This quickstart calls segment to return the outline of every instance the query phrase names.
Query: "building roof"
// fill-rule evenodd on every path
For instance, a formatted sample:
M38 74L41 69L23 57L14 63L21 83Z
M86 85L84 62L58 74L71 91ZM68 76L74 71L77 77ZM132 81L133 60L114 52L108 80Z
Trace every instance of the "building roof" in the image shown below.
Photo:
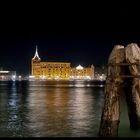
M84 68L80 65L79 65L75 68L78 70L82 70Z

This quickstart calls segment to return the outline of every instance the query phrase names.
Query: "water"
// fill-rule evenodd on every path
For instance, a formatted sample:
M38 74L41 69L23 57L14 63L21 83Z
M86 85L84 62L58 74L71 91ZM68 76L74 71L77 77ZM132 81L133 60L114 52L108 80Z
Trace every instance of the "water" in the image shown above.
M101 115L104 99L104 87L98 87L94 86L92 82L85 82L79 81L75 82L71 81L63 82L58 81L54 82L48 82L44 81L40 82L27 81L15 82L8 82L4 81L0 83L0 137L97 137L99 129ZM132 131L129 127L129 123L127 115L127 110L126 106L124 102L122 102L122 108L121 121L119 131L119 136L140 136L140 131Z

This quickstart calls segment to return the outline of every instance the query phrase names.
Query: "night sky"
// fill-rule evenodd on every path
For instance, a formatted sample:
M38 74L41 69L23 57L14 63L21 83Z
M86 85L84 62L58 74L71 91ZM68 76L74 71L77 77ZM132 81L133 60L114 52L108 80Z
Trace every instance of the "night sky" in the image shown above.
M54 13L53 9L43 8L38 9L34 8L29 12L29 7L25 10L20 10L20 12L15 10L5 13L1 16L0 31L0 66L2 66L4 70L16 70L18 74L26 75L30 75L31 59L34 55L35 51L35 46L38 45L39 56L45 61L58 61L71 62L71 66L76 66L80 64L83 66L98 65L106 64L109 55L114 45L120 44L125 46L132 42L137 43L140 47L140 25L138 21L139 17L139 13L138 8L126 7L122 6L115 8L111 8L108 10L105 8L100 7L100 10L95 10L95 6L91 8L86 8L89 10L84 10L84 8L79 9L76 11L66 7L64 10L57 9Z

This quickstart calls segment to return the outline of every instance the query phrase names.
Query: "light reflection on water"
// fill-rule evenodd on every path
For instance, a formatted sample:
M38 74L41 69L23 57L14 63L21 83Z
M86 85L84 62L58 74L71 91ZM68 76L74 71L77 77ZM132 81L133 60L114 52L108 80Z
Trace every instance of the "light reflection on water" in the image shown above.
M28 129L26 129L24 123L26 123L26 115L25 113L27 112L26 109L24 109L26 105L24 101L25 96L24 98L22 95L22 93L25 91L21 92L21 86L18 82L18 86L15 82L5 82L5 84L1 83L3 84L0 83L0 118L0 136L2 137L19 136L27 135L28 136L26 131L28 131ZM5 86L3 86L4 84Z
M98 100L102 100L103 98L95 100L98 95L94 95L94 96L91 94L97 94L96 92L94 93L94 89L90 88L83 88L85 86L81 84L77 84L76 88L68 88L69 86L65 87L65 85L62 87L57 87L57 84L55 88L51 87L42 86L42 84L37 86L33 86L33 84L29 85L29 90L31 93L29 97L30 105L29 104L30 112L30 118L31 126L30 124L31 129L33 129L35 133L34 135L37 136L97 136L98 130L97 128L99 124L96 124L98 118L97 116L101 114L97 114L101 109L97 111L95 111L96 106L95 102ZM102 91L102 95L100 96L103 96L103 89L97 89ZM102 105L100 101L100 106ZM35 114L37 115L32 115Z
M80 81L78 83L72 82L34 82L23 81L19 82L0 82L0 137L6 136L11 137L15 136L16 137L29 137L27 136L34 137L61 137L83 137L98 136L100 121L101 114L104 100L104 87L97 87L89 82L85 83ZM129 129L129 123L127 117L126 111L126 107L122 104L124 110L121 115L121 120L119 131L119 136L140 136L140 132L134 132Z

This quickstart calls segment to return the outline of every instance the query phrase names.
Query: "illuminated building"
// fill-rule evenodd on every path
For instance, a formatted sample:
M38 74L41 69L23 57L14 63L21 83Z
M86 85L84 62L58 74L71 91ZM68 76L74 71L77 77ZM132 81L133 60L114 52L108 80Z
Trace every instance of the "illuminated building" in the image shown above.
M32 76L36 79L59 79L68 80L70 77L70 63L60 62L42 62L38 54L37 47L36 48L35 56L32 59Z
M106 80L107 74L107 66L103 65L101 66L96 66L95 70L94 74L95 72L94 76L94 79L99 80Z
M0 70L0 81L4 81L11 80L15 81L16 79L16 71L6 71Z
M87 67L85 68L80 65L75 68L71 68L71 72L70 76L71 74L71 79L89 79L89 80L94 78L94 67L92 64L91 67Z
M37 48L36 46L36 51L34 57L32 59L32 65L31 63L32 69L31 76L28 78L33 79L39 79L46 80L44 79L51 80L62 80L79 79L92 79L94 75L94 66L83 68L83 67L79 65L79 66L75 68L71 68L71 63L67 62L42 62L40 57L39 57Z

